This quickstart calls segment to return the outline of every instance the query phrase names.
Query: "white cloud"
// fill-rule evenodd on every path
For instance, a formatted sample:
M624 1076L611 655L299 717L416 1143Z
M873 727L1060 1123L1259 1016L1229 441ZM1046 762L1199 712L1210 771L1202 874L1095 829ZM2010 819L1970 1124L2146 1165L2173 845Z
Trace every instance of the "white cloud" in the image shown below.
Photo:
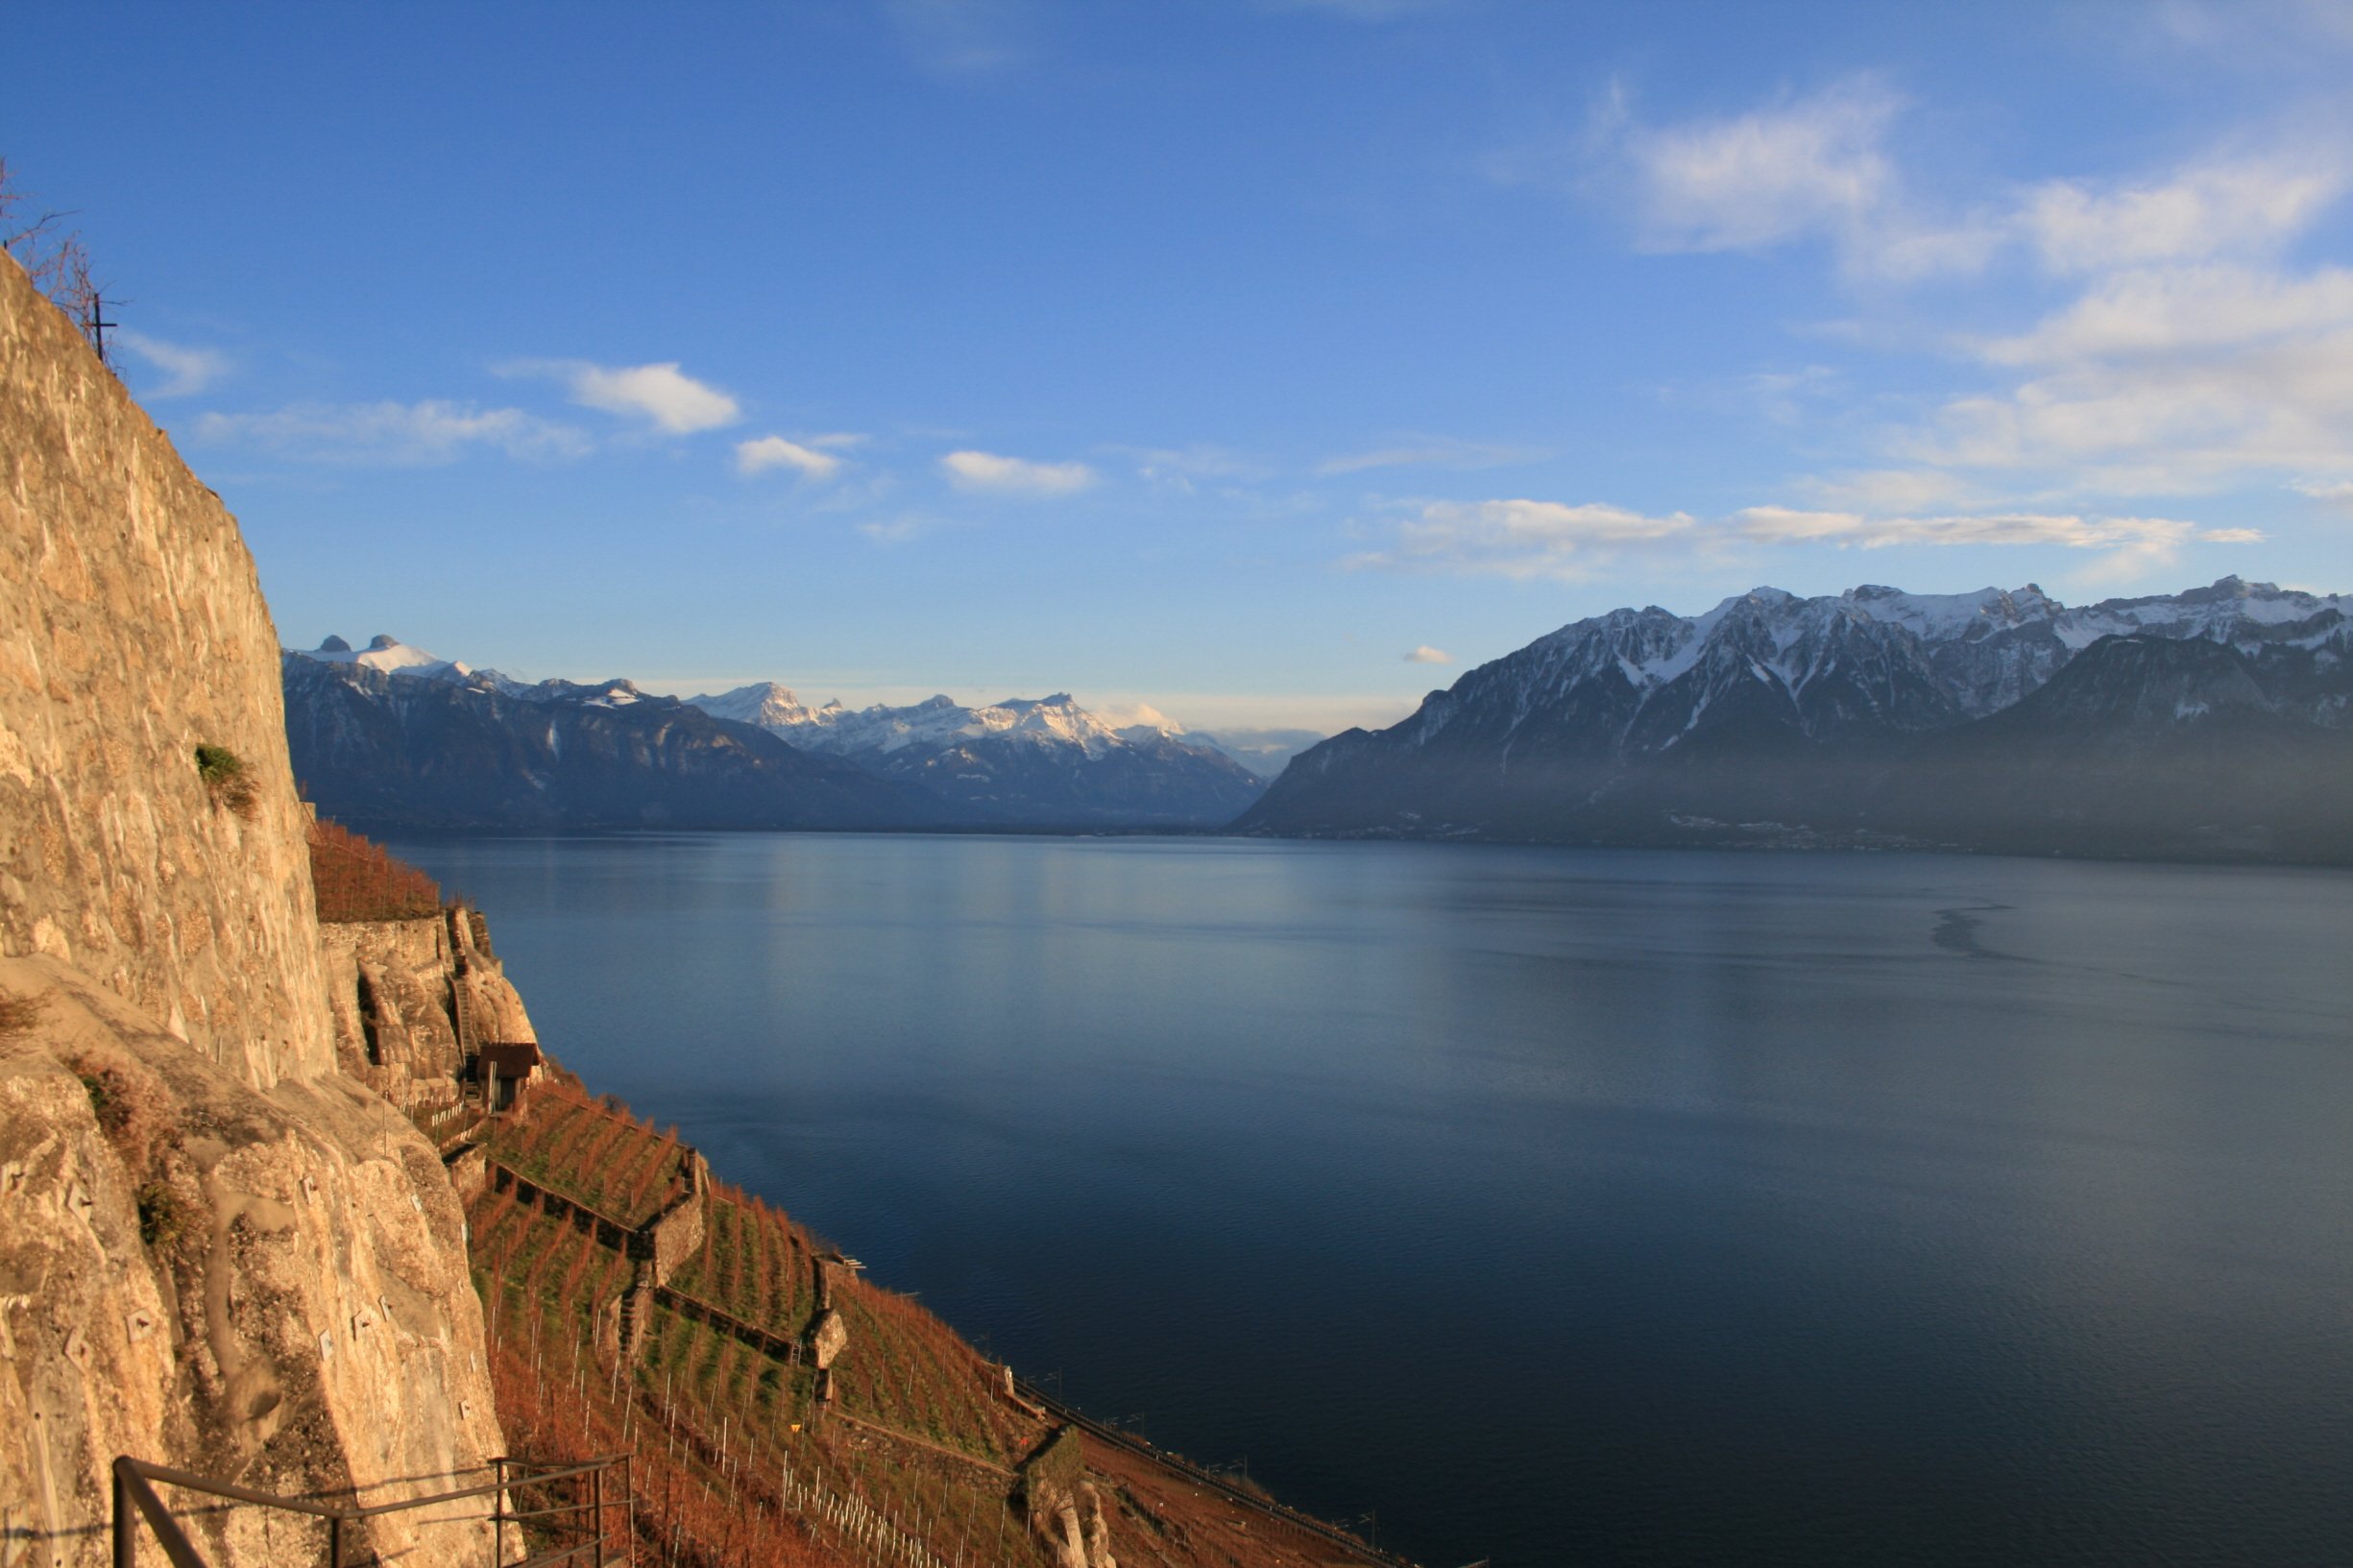
M1093 470L1079 462L1041 463L968 449L951 452L939 458L939 465L953 486L965 491L1047 497L1072 495L1091 487L1097 480Z
M252 446L302 460L360 464L421 465L449 462L474 447L491 447L517 458L569 458L586 453L592 445L581 431L511 408L481 409L468 403L427 399L417 403L303 404L270 413L205 414L193 430L196 441Z
M2353 153L2342 133L2348 100L2293 105L2262 136L2229 139L2178 165L2131 178L2042 180L1977 202L1922 202L1891 151L1904 106L1881 82L1868 75L1737 114L1646 126L1613 88L1583 146L1581 190L1621 195L1638 246L1655 251L1762 251L1808 239L1826 241L1848 277L1895 280L1982 272L2004 254L2071 283L2072 297L2014 330L1944 341L1986 374L1946 396L1930 417L1877 433L1880 467L1812 488L1831 512L1921 519L2141 511L2125 497L2200 494L2263 477L2277 482L2353 467L2353 266L2285 264L2281 258L2353 193ZM2320 51L2319 9L2296 0L2270 8L2282 36L2302 30ZM1763 375L1754 385L1769 414L1792 414L1805 384ZM2197 30L2228 29L2244 11L2191 7ZM2329 11L2353 34L2353 5Z
M1404 662L1424 664L1445 664L1453 663L1453 655L1443 650L1425 644L1417 646L1402 656Z
M2073 180L2048 182L2026 195L2019 217L2019 225L2046 266L2056 272L2078 273L2271 251L2305 229L2346 188L2343 160L2313 150L2302 155L2216 161L2185 169L2168 179L2098 190Z
M172 344L125 326L113 330L112 341L127 349L165 375L162 383L144 389L142 396L152 400L189 396L202 392L230 372L232 361L216 350Z
M1884 142L1904 103L1876 78L1866 75L1740 115L1652 127L1632 122L1620 93L1607 101L1586 153L1588 168L1628 194L1639 247L1658 252L1761 251L1805 238L1828 237L1850 274L1898 279L1981 269L2001 245L2000 223L1978 212L1931 220L1908 195Z
M2263 536L2248 530L2202 530L2194 522L2169 519L2129 517L2107 518L2018 512L1922 517L1870 518L1850 512L1811 511L1768 505L1746 508L1735 515L1742 536L1765 543L1828 543L1872 549L1900 545L2047 545L2091 549L2152 543L2177 544L2194 539L2242 543Z
M502 375L547 375L562 381L574 403L616 414L643 418L654 427L670 434L689 434L736 422L740 416L739 404L730 395L683 374L677 361L627 367L607 367L582 361L518 361L494 368Z
M1436 501L1424 504L1418 517L1398 526L1393 549L1360 554L1344 563L1351 567L1446 571L1524 579L1542 577L1576 579L1586 576L1619 547L1651 545L1690 534L1698 523L1684 512L1657 518L1598 502L1573 506L1531 499L1498 499L1479 502Z
M1736 513L1734 524L1741 539L1766 545L1820 544L1875 549L1898 546L2043 546L2105 552L2113 574L2135 575L2147 568L2171 565L2189 543L2244 543L2260 542L2265 536L2257 529L2206 528L2188 520L2144 517L2112 517L2008 512L1921 517L1869 517L1853 512L1814 511L1764 504Z
M2100 281L2074 303L2020 335L1978 346L1988 363L2032 373L2007 392L1977 393L1950 399L1930 427L1906 432L1898 445L1914 459L1946 467L2044 475L2054 486L2126 494L2194 493L2265 471L2326 471L2353 461L2353 272L2330 266L2299 277L2232 264L2131 271Z
M735 422L740 416L739 404L725 393L684 374L676 361L620 368L581 365L571 376L570 389L574 401L609 412L645 417L661 429L672 433L691 433Z
M2024 196L2011 229L2051 270L2082 277L2076 297L2019 332L1956 343L1984 365L2014 375L2008 386L1951 396L1927 424L1890 433L1888 450L1914 466L1910 482L1965 493L1980 488L1959 475L2001 476L2008 489L2050 496L2177 495L2209 491L2264 472L2341 469L2353 454L2353 269L2330 264L2294 272L2263 258L2309 228L2346 189L2344 159L2318 146L2250 158L2204 158L2169 177L2098 189L2077 182L2046 183ZM1926 495L1863 511L1953 506Z
M812 479L824 480L834 477L842 467L842 460L823 447L854 445L859 438L851 436L813 437L802 444L774 434L739 443L735 448L738 471L748 476L778 468L789 468Z
M2330 482L2296 482L2291 488L2312 498L2334 504L2353 505L2353 479Z
M1886 126L1902 106L1894 96L1869 79L1857 79L1807 98L1730 118L1696 121L1663 129L1634 128L1625 135L1625 154L1637 177L1637 216L1646 244L1657 250L1758 250L1821 229L1854 226L1887 198L1896 175L1880 145Z
M1450 437L1407 437L1386 446L1327 458L1317 465L1315 471L1319 476L1336 476L1389 467L1436 466L1467 470L1478 470L1543 460L1551 454L1545 449L1491 443L1472 442Z
M1661 252L1762 251L1806 238L1828 237L1850 274L1897 280L1981 271L2004 250L2023 245L2053 273L2080 276L2128 267L2270 253L2306 229L2345 192L2352 168L2334 131L2289 139L2268 151L2211 157L2159 178L2124 181L2048 181L1994 202L1934 213L1910 191L1886 143L1904 103L1872 76L1863 76L1738 115L1654 126L1634 123L1619 92L1607 101L1585 155L1589 173L1627 190L1638 246Z
M1379 568L1575 580L1590 577L1626 551L1673 551L1687 555L1751 548L1821 547L1843 548L2040 546L2100 553L2112 575L2130 575L2150 567L2171 565L2185 544L2259 543L2267 536L2250 528L2212 528L2179 519L2002 510L1887 516L1862 510L1758 505L1718 519L1702 520L1684 511L1653 516L1597 502L1575 506L1523 499L1424 503L1416 517L1398 526L1393 548L1352 556L1342 564L1350 568ZM1446 663L1443 651L1424 646L1403 656L1413 663Z
M1978 350L1992 363L2016 366L2066 366L2088 359L2126 355L2145 356L2240 347L2262 340L2292 338L2353 326L2353 271L2327 266L2297 277L2239 264L2127 270L2100 279L2072 304L2025 333L1983 343Z

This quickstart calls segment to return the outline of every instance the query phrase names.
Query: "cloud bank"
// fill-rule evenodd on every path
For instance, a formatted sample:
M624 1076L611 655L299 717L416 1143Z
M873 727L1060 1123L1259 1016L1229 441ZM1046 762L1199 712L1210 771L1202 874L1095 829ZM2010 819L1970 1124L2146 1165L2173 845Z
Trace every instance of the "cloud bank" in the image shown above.
M195 424L197 442L248 446L298 460L368 465L419 466L451 462L473 449L491 448L520 459L577 458L592 448L584 433L510 407L483 409L469 403L430 399L414 403L300 404L270 413L206 413Z

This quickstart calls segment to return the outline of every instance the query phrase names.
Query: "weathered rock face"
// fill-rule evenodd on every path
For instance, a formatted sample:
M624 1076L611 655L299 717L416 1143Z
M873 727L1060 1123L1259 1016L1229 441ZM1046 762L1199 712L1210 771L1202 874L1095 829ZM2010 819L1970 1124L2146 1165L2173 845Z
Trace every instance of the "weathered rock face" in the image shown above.
M8 1567L107 1561L110 1459L120 1452L280 1492L315 1494L441 1477L500 1450L459 1210L445 1170L407 1119L338 1068L303 831L282 737L275 636L236 524L12 262L0 262L0 1505ZM231 1565L310 1559L320 1544L302 1522L243 1508L195 1516L211 1561ZM417 1566L483 1561L488 1548L468 1524L416 1530L395 1518L368 1545ZM199 744L232 752L239 767L199 774Z
M13 263L0 267L0 954L46 953L76 965L255 1085L330 1070L306 852L287 758L277 639L235 520L181 462L170 443ZM252 794L243 814L199 775L197 745L223 746L242 760Z
M1077 1431L1065 1425L1055 1431L1019 1465L1019 1494L1031 1532L1037 1537L1057 1568L1117 1568L1100 1494L1085 1473L1083 1444Z
M36 1435L7 1484L15 1520L38 1532L41 1563L104 1560L108 1463L125 1451L279 1492L300 1492L448 1474L498 1451L500 1438L483 1367L480 1310L466 1269L462 1213L434 1154L383 1100L338 1074L257 1094L100 986L56 959L0 959L0 990L39 1006L40 1020L0 1049L0 1427ZM206 1517L218 1561L282 1561L300 1525L247 1508ZM392 1515L374 1545L423 1561L482 1560L488 1550L471 1526L435 1526L421 1539L411 1524Z
M343 1069L404 1109L421 1110L456 1103L467 1052L459 1038L461 1013L473 1044L538 1042L525 1006L487 944L477 912L460 907L433 917L403 921L324 923L320 928L337 1058Z

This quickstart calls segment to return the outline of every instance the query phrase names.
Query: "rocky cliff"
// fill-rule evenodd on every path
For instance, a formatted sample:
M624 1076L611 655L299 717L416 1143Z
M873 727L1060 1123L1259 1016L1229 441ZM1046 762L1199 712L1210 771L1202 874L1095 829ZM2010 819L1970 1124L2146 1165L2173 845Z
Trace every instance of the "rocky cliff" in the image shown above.
M0 270L0 943L60 958L98 979L256 1087L329 1067L300 806L291 793L274 631L235 521L55 310L14 267ZM198 745L220 746L242 761L255 784L238 810L199 772Z
M106 1560L109 1460L125 1452L277 1491L325 1493L445 1475L496 1454L501 1442L483 1364L481 1314L465 1266L462 1216L438 1158L406 1120L339 1067L304 840L284 738L277 639L233 519L13 262L0 262L0 1559L45 1564ZM234 1508L202 1516L195 1529L216 1562L261 1563L313 1556L319 1543L287 1518ZM485 1556L474 1527L384 1525L370 1545L424 1565Z
M325 923L321 929L338 1059L346 1072L417 1118L457 1108L470 1049L485 1043L537 1043L537 1034L522 1000L489 948L486 927L479 912L458 905L431 917L395 921Z

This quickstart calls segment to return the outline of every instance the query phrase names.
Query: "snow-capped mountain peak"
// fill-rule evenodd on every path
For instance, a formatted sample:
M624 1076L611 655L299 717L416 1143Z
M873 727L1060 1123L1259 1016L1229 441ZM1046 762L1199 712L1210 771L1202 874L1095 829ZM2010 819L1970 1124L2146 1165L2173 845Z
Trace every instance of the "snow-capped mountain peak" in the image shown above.
M769 683L686 700L719 716L754 723L797 748L836 756L965 803L971 808L1010 820L1078 821L1112 817L1177 822L1223 821L1254 798L1263 782L1227 754L1183 738L1181 728L1150 709L1111 716L1090 712L1064 690L1037 698L1011 697L969 708L944 693L909 705L875 704L853 712L835 699L813 709L782 686Z
M397 674L433 678L462 679L473 673L470 667L458 662L441 659L422 649L404 643L387 634L377 634L363 650L354 651L343 638L329 635L315 650L288 650L321 663L349 664Z
M1802 842L1826 825L1840 842L1888 842L1887 833L2002 849L2091 846L2107 853L2211 853L2223 839L2353 859L2341 785L2353 736L2353 600L2230 578L2184 592L2066 606L2037 587L1923 595L1875 584L1811 599L1758 589L1690 616L1626 608L1581 620L1469 671L1389 730L1348 732L1300 755L1239 824L1244 830L1418 836L1492 833L1614 842Z
M686 700L716 716L770 729L810 722L818 711L808 708L790 688L771 681L738 688L717 695L699 695ZM838 703L827 705L829 709L838 708Z

